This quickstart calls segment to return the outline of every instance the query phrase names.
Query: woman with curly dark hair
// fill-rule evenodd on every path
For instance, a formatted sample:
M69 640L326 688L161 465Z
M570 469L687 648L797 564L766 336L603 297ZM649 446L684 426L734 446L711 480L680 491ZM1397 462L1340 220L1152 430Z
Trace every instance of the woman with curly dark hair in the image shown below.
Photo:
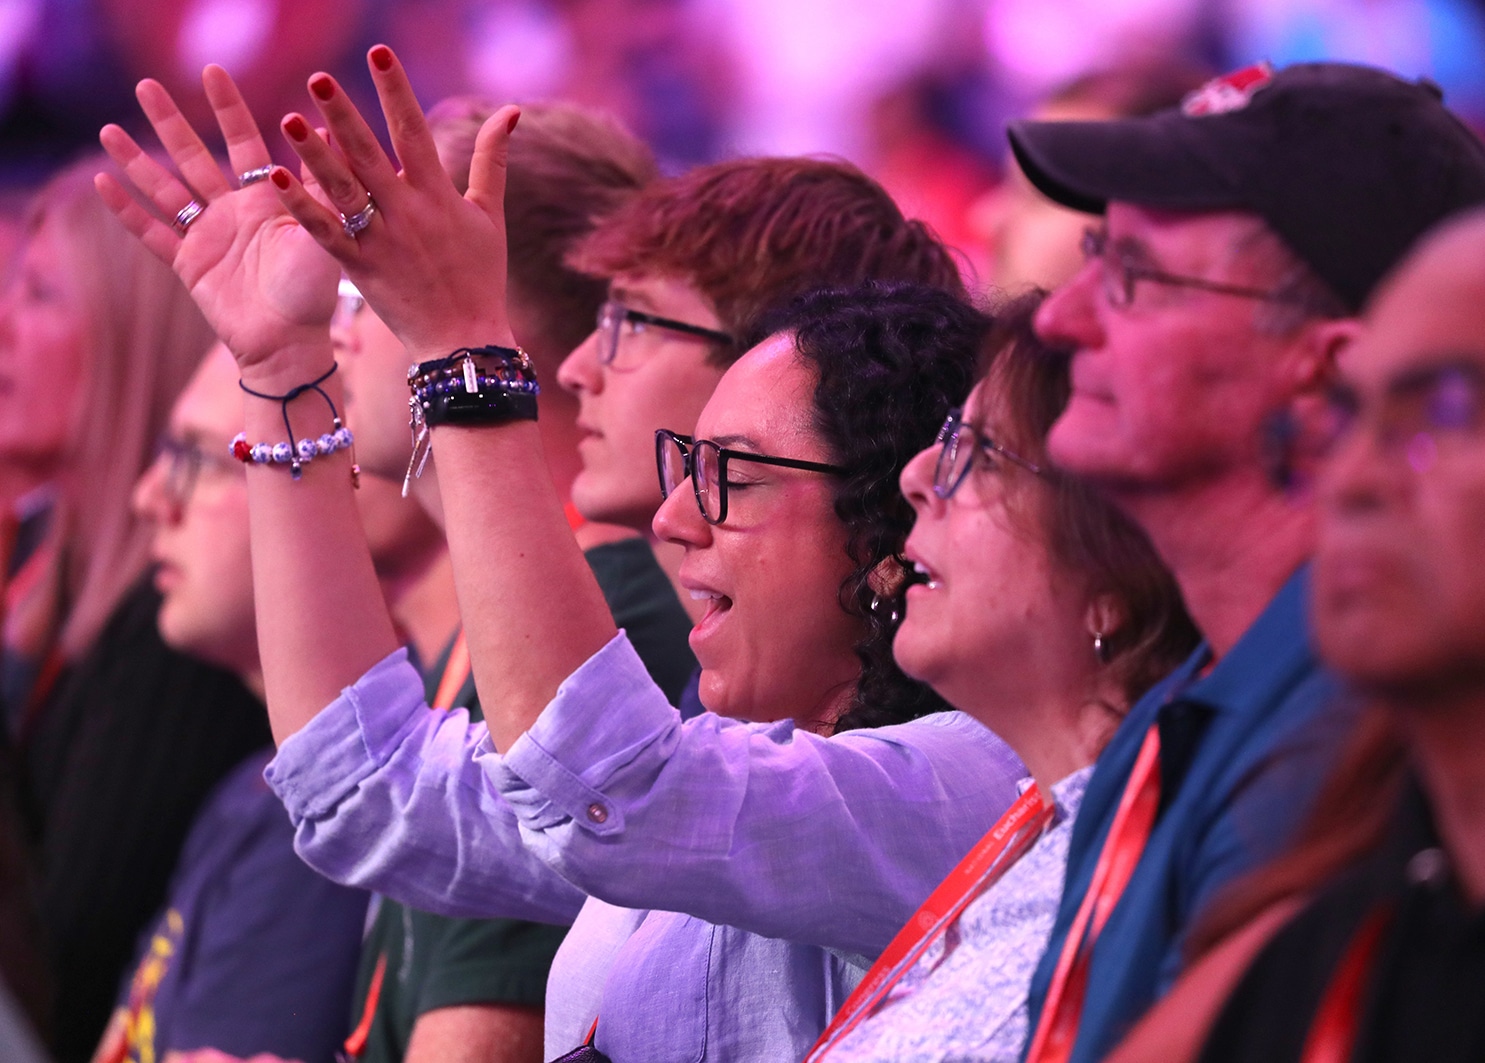
M953 402L966 395L991 322L940 287L868 287L810 297L726 371L696 422L656 439L664 501L654 531L686 548L678 578L706 610L691 636L708 713L682 723L613 622L568 529L544 464L503 296L502 160L518 113L502 108L482 130L466 198L456 194L431 152L415 99L390 50L378 46L370 58L403 171L397 173L330 77L316 74L313 89L342 154L329 153L298 115L284 126L346 217L338 222L277 167L270 186L230 190L167 120L156 125L195 186L210 189L204 220L183 236L135 214L125 218L183 273L208 279L196 287L253 391L275 396L324 375L328 349L275 303L276 279L302 270L305 232L329 251L417 361L440 360L415 379L437 453L441 497L485 726L425 708L421 683L383 622L345 530L352 499L343 456L317 457L298 480L266 463L249 468L255 577L269 706L282 747L269 775L296 823L300 853L332 878L370 885L404 903L452 914L577 920L548 981L547 1056L588 1038L614 1060L799 1059L861 975L857 958L878 955L934 885L1011 805L1026 769L992 731L911 683L883 654L910 573L900 554L909 523L895 484L909 458L932 444ZM1121 671L1122 616L1091 634L1083 611L1039 608L1064 573L1040 568L1035 534L1008 543L994 558L1008 572L1024 572L1027 598L999 605L1026 618L966 654L1006 703L1102 694ZM219 118L245 169L267 158L244 107L213 74ZM167 217L185 188L128 152ZM248 430L256 440L284 431L276 402L249 402ZM295 403L295 431L324 431L324 402ZM1043 666L1077 660L1071 676Z

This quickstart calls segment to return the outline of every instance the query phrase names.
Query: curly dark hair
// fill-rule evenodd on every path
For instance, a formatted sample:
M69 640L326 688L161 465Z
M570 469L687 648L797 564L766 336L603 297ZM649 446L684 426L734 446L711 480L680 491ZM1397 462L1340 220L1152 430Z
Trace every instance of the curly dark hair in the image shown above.
M901 552L915 515L899 488L899 477L908 460L933 442L950 408L962 402L972 384L992 319L943 289L919 284L870 282L852 288L816 290L765 319L759 335L789 333L799 354L818 376L813 399L813 424L830 452L829 460L852 471L836 481L834 510L848 531L847 550L854 567L839 589L841 608L863 620L867 635L855 646L863 670L850 705L835 725L836 731L902 722L950 707L932 689L902 673L892 657L892 641L901 616L908 572Z

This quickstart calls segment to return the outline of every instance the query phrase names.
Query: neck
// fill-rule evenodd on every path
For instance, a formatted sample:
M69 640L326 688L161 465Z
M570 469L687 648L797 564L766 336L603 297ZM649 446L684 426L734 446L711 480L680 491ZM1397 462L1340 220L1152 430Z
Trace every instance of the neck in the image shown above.
M410 497L415 501L442 534L446 531L435 462L430 454L421 477L411 479L408 492Z
M261 665L255 665L239 672L238 677L245 687L261 701L266 701L263 676Z
M1107 669L1096 663L1090 642L1079 625L1070 623L1065 630L1066 638L1046 637L1023 644L1017 655L1018 665L981 670L962 686L934 684L951 703L992 730L1012 748L1045 794L1064 777L1094 762L1117 727L1128 700L1105 676Z
M1069 775L1093 763L1107 743L1122 716L1106 702L1095 700L1080 703L1072 710L1063 709L1056 713L1057 718L1040 727L1030 728L1024 738L1018 739L1015 749L1030 774L1044 793L1050 797L1052 786Z
M1408 740L1415 765L1430 801L1441 839L1452 860L1462 890L1473 905L1485 905L1485 684L1474 682L1469 690L1432 694L1425 698L1394 699L1390 705Z
M544 390L541 399L541 414L538 424L547 470L560 497L564 499L570 498L572 482L581 470L582 464L578 449L581 436L576 427L578 408L576 400L565 392L555 389Z
M394 623L405 636L421 662L427 663L435 659L460 623L451 563L448 552L441 541L435 541L412 553L403 553L395 571L379 573L379 579Z
M1250 482L1217 481L1192 490L1118 497L1119 506L1145 531L1162 560L1174 575L1192 619L1211 647L1214 658L1220 658L1234 646L1282 586L1312 553L1314 537L1313 508L1307 503L1294 502L1272 488L1255 472Z

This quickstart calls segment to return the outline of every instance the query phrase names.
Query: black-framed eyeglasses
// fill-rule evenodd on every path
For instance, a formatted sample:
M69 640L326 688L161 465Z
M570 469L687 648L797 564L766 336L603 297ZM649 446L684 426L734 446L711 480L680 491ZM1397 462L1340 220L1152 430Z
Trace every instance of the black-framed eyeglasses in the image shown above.
M1267 302L1297 302L1300 297L1285 292L1238 285L1171 273L1138 263L1112 247L1106 230L1090 226L1082 233L1081 248L1085 261L1096 260L1100 263L1100 280L1105 299L1112 308L1124 309L1134 303L1136 282L1143 280L1174 287L1183 287Z
M935 441L941 447L935 468L933 491L941 499L946 500L952 497L966 479L975 462L976 455L982 453L988 457L998 456L1035 474L1042 475L1044 470L1036 464L1018 455L991 439L980 434L971 423L964 421L962 407L950 411Z
M161 436L156 443L156 462L164 462L163 492L166 500L174 507L181 508L189 502L203 467L223 470L243 467L225 454L210 453L196 442L185 440L167 434Z
M651 327L664 329L707 340L714 343L732 346L735 342L731 335L722 331L656 315L630 308L612 298L601 305L597 318L597 328L599 339L599 360L602 365L613 365L618 355L621 337L627 324L631 334L638 334Z
M773 456L726 448L710 440L699 440L664 429L656 430L656 459L662 497L667 498L689 477L692 481L696 501L704 519L713 526L725 522L728 509L728 491L727 468L730 461L740 461L835 475L845 475L850 471L838 465Z
M1366 399L1352 386L1342 383L1329 389L1323 415L1306 449L1324 458L1361 425L1369 425L1380 451L1388 455L1403 453L1414 471L1423 472L1436 458L1441 441L1477 435L1485 428L1485 368L1465 354L1405 371L1389 382L1379 397Z

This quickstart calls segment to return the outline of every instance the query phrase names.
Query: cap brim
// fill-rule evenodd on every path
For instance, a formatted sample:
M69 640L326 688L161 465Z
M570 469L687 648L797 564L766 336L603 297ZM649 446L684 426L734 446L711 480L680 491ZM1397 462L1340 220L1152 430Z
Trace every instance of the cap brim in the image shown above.
M1181 119L1177 111L1149 117L1102 121L1015 121L1006 130L1015 158L1032 184L1055 202L1082 212L1102 213L1111 199L1158 209L1211 210L1244 206L1233 187L1203 161L1191 140L1189 122Z

